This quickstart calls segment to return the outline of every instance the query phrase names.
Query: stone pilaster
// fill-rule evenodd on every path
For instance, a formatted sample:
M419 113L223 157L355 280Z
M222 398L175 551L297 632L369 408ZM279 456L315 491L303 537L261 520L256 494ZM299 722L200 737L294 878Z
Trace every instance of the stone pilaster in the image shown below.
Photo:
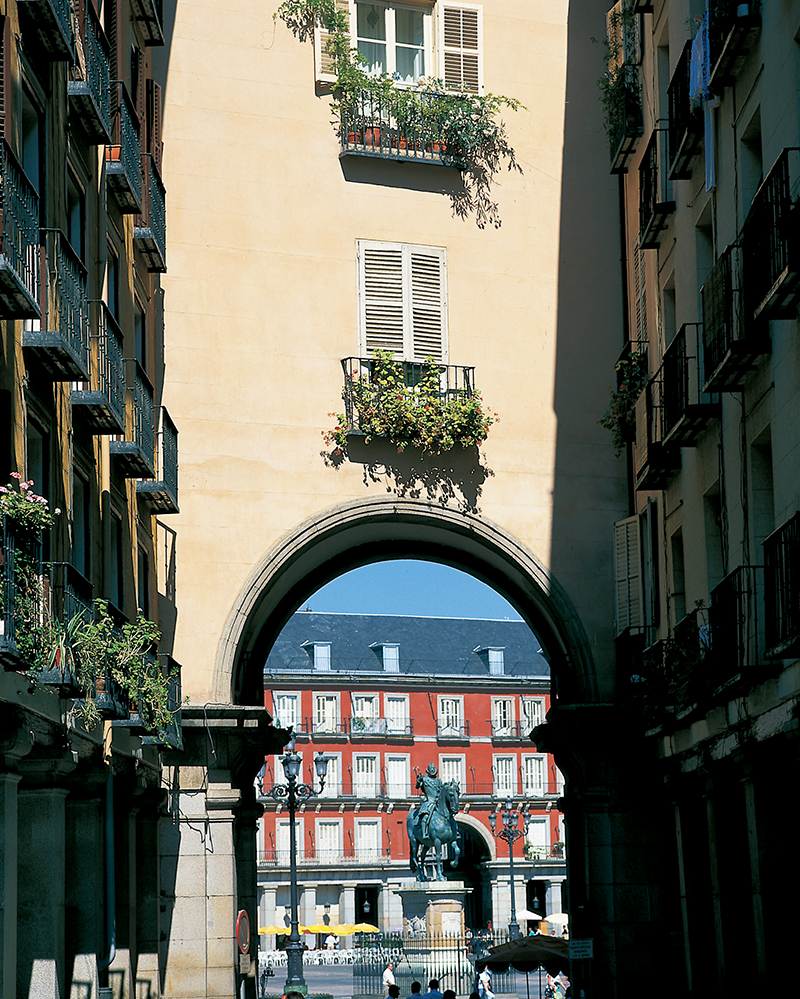
M67 949L73 957L73 980L87 983L90 995L96 995L99 985L98 958L107 957L106 929L104 805L98 797L78 800L68 800L66 808L66 875Z
M16 774L0 774L0 994L11 996L16 993L17 943L17 926L18 920L17 901L18 825L17 801L18 787L21 778Z

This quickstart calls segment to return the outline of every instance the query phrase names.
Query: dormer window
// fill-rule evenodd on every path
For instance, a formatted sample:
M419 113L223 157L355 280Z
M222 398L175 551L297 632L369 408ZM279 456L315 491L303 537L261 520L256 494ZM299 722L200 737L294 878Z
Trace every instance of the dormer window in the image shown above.
M331 642L312 642L308 641L301 644L311 658L313 663L313 667L315 671L331 671Z
M381 660L384 671L396 673L400 672L399 659L399 643L374 643L369 646Z
M473 650L487 666L491 675L504 675L504 647L478 647Z

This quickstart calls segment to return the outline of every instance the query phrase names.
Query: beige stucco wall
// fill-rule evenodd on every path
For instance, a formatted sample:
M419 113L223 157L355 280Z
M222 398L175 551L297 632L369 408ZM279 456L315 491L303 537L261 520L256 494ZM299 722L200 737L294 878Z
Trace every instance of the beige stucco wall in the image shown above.
M180 514L169 522L178 531L178 614L175 655L184 665L184 688L194 702L211 696L215 656L224 624L250 572L269 547L307 518L337 503L395 491L392 477L350 461L338 468L325 466L321 433L341 406L341 357L358 354L355 244L360 237L447 247L449 361L473 366L485 402L501 416L482 451L488 474L475 501L478 512L518 538L547 566L552 558L552 506L559 435L572 447L566 472L589 477L575 488L587 495L595 488L605 525L624 514L624 468L612 458L608 435L594 423L607 403L606 376L622 346L615 301L592 324L592 361L571 385L576 415L554 410L560 268L576 265L558 258L565 213L560 191L567 75L567 3L491 0L484 3L484 74L486 90L519 98L527 109L505 115L521 172L500 172L494 187L503 226L480 230L473 219L454 218L446 188L460 181L454 169L353 159L343 167L327 94L315 92L312 45L299 42L272 14L278 3L244 0L225 8L197 1L178 4L168 52L164 121L169 271L164 280L167 339L165 402L180 429ZM559 581L601 564L604 584L610 581L611 538L591 532L577 502L574 514L577 534L556 569ZM613 617L611 586L601 596L595 579L576 600L592 641L608 644ZM594 125L585 132L587 175L600 177L597 197L614 193L614 181L605 174L604 139ZM585 40L601 31L603 14L591 13L580 33ZM614 229L607 261L609 288L617 278ZM595 359L599 350L606 366L599 384ZM568 226L572 241L581 226L577 217Z

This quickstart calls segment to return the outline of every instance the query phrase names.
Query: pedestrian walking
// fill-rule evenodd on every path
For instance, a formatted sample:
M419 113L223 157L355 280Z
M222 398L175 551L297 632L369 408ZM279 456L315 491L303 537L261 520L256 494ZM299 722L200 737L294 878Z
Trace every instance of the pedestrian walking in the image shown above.
M389 986L396 984L393 971L394 965L392 961L389 961L383 973L382 979L385 992L388 994Z
M491 971L485 964L480 971L478 977L478 992L480 999L494 999L494 995L492 988Z

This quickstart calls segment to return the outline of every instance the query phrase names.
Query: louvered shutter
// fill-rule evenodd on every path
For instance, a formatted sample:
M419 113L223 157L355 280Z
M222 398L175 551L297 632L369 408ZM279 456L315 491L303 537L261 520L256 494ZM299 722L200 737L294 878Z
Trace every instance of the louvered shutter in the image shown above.
M616 523L614 527L615 537L616 615L616 634L620 636L627 628L637 628L643 626L642 590L639 525L639 516L632 516Z
M431 357L442 363L447 363L445 329L445 283L444 250L427 249L423 251L410 247L410 280L411 356L419 361Z
M483 89L482 68L482 8L447 5L443 5L440 16L440 52L441 74L447 89L472 93L481 93Z
M161 138L162 103L162 94L160 85L151 79L147 79L147 134L148 150L152 155L154 163L160 175L161 171L162 150L163 146Z
M634 291L633 301L634 315L634 326L636 333L636 341L641 344L647 344L648 340L647 292L645 254L639 243L638 235L632 244L631 251Z
M9 67L11 46L10 19L6 16L1 16L0 21L0 122L2 128L2 137L10 142L11 124L11 108L10 87L11 75Z
M359 312L361 326L360 351L365 356L369 356L377 350L391 351L401 359L404 352L404 308L403 253L401 244L393 245L364 242L359 247L359 286L361 297Z
M333 83L336 79L336 73L333 56L328 50L328 42L331 36L328 31L316 25L314 32L315 78L318 83ZM351 0L336 0L336 7L339 12L345 14L349 25L351 22Z

